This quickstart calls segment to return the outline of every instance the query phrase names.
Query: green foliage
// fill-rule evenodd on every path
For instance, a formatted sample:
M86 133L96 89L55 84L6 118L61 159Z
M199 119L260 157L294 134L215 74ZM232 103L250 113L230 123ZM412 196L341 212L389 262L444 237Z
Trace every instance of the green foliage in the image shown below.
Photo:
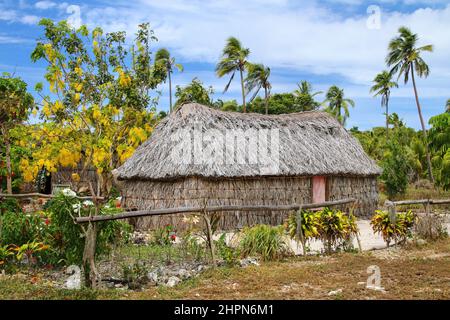
M234 266L238 264L241 253L239 249L240 248L234 248L226 244L226 235L224 232L219 239L215 243L216 249L223 261L229 266Z
M9 124L16 123L26 119L29 113L34 106L34 99L32 95L27 92L27 84L19 78L13 77L9 73L4 73L0 78L0 126L5 126Z
M138 261L132 264L126 264L122 266L122 272L123 278L127 283L130 289L135 289L140 287L140 286L146 282L148 269L144 262L143 263Z
M3 245L17 245L19 246L34 241L43 241L47 238L50 231L50 227L47 223L49 217L42 213L43 212L26 214L19 211L6 211L0 218L0 243Z
M437 183L445 189L443 190L450 190L450 113L447 112L430 118L429 122L431 126L429 133L430 145L433 152L432 162L435 169L435 175Z
M309 104L305 102L304 96L297 96L293 93L278 93L270 96L268 100L268 114L282 114L298 112L306 111L315 110L315 104ZM252 102L248 104L248 108L249 112L261 113L264 114L265 112L265 103L264 99L258 96Z
M346 119L350 116L349 111L349 106L354 107L355 105L354 101L350 99L344 97L344 90L337 87L338 86L332 85L329 89L326 94L326 98L325 103L327 104L326 111L335 117L341 124L345 125Z
M177 100L175 104L175 108L187 103L197 103L209 106L213 105L211 96L214 92L211 86L207 88L204 87L202 82L198 79L194 78L191 83L184 87L177 86L176 89L175 96Z
M243 256L259 255L263 261L278 260L290 254L290 248L283 236L284 235L282 226L276 226L276 227L265 225L257 225L253 227L247 227L243 229L243 236L239 245L239 250Z
M3 213L10 212L21 212L22 210L17 200L18 199L10 198L5 198L1 200L0 201L0 217Z
M396 243L405 241L411 234L412 229L414 225L416 218L415 214L411 211L401 213L397 213L396 215L391 217L390 213L386 211L377 210L374 216L372 217L371 222L372 227L375 233L380 233L388 246L394 240Z
M158 245L167 246L171 245L176 238L176 233L173 226L171 225L165 225L167 226L157 228L153 233L153 240L154 244Z
M346 243L350 241L352 236L357 234L358 230L355 217L338 210L333 210L325 208L319 212L318 217L319 221L318 225L318 238L323 242L326 252L331 253L331 251L345 245Z
M405 194L408 183L408 173L410 169L407 156L406 148L399 144L394 141L388 145L388 150L385 155L384 159L382 160L381 165L383 169L383 172L381 176L381 180L385 183L386 188L386 192L390 198L392 198L398 195Z
M306 210L302 210L290 215L287 220L285 226L288 233L292 239L303 240L299 238L298 221L301 220L302 233L305 241L319 237L320 217L320 212L315 212Z

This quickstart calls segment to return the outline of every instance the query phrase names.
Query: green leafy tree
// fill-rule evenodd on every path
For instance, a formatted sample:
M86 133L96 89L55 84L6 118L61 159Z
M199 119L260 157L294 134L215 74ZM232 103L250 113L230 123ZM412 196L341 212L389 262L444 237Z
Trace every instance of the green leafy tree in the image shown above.
M329 89L326 94L326 99L324 103L327 104L326 111L333 115L342 125L345 125L346 120L349 116L349 106L354 107L355 105L354 101L350 99L344 97L344 90L337 87L333 85Z
M384 71L378 74L377 74L373 81L374 83L370 90L371 93L374 93L374 96L381 96L381 106L385 108L386 124L386 136L388 139L389 133L389 110L388 108L391 89L398 86L397 82L392 81L392 75L388 71Z
M321 104L314 99L317 95L324 93L322 91L312 92L312 85L308 81L304 80L297 84L298 88L294 91L294 95L297 97L297 101L300 106L300 109L303 111L315 110L319 108L320 105Z
M415 79L415 72L420 77L427 77L429 74L429 67L421 56L421 52L433 52L433 45L426 45L421 47L417 47L418 38L417 34L412 33L411 30L405 27L400 27L398 31L399 35L390 41L388 49L389 51L386 60L387 65L391 67L390 74L397 74L399 79L403 75L405 84L409 82L409 77L411 76L416 103L423 134L423 139L426 143L428 141L427 134L418 95ZM434 179L432 170L431 157L428 144L426 144L427 161L429 180L434 183Z
M0 140L5 148L4 152L6 165L7 192L12 195L12 175L11 152L10 130L28 118L29 113L34 106L34 98L27 90L27 84L19 78L13 77L9 74L5 73L0 79L0 124L1 136Z
M408 174L410 169L407 158L406 153L406 148L394 140L389 143L387 150L381 163L383 170L381 177L381 179L385 184L386 188L386 192L390 198L394 198L398 195L405 194L408 183Z
M200 80L195 77L191 82L191 83L184 87L178 86L176 87L176 91L175 96L177 100L175 104L175 110L182 105L188 103L197 103L209 106L214 106L212 101L211 96L214 92L212 87L205 88Z
M268 114L268 110L269 96L271 88L271 85L269 81L270 72L270 68L266 67L262 64L248 64L248 72L247 76L245 80L245 87L247 94L253 91L255 92L250 100L250 103L258 94L260 89L263 88L264 90L265 110L265 114Z
M162 67L163 71L164 69L163 77L168 77L169 87L169 109L172 113L172 84L171 75L173 72L174 68L181 72L183 71L183 66L176 63L175 58L171 57L169 51L165 48L161 48L156 52L155 59L155 68Z
M111 172L133 154L134 150L150 135L158 119L155 115L155 107L157 99L150 96L149 91L156 88L160 80L154 77L150 48L150 44L156 39L148 24L140 24L130 47L126 43L126 32L104 33L101 28L94 28L91 33L85 25L77 29L72 28L64 21L56 23L49 19L42 19L39 24L45 30L43 38L39 39L31 56L33 61L42 61L47 67L45 77L48 83L50 94L44 94L42 83L36 87L42 99L40 116L43 122L31 127L28 135L24 136L24 142L33 150L30 159L21 159L21 166L25 181L32 181L43 167L50 173L57 171L61 167L76 167L81 163L84 170L95 167L99 184L98 188L104 196L112 188L113 178ZM75 181L80 177L74 176Z
M428 121L431 126L429 138L430 138L430 145L434 155L432 160L435 167L437 182L446 190L450 190L450 115L449 111L433 117Z
M242 101L243 111L245 114L246 110L245 92L244 85L244 78L243 74L248 65L248 61L247 61L250 51L248 48L244 48L241 43L238 39L234 37L229 37L227 41L222 53L222 57L216 66L216 72L217 76L221 78L226 75L231 74L229 81L225 87L224 94L228 89L235 74L238 70L240 74L241 89L242 93Z

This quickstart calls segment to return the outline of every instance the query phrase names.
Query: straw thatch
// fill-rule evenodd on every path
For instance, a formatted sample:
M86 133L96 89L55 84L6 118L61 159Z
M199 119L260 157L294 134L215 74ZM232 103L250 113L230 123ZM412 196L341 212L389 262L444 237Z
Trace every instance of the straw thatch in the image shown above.
M292 114L267 116L258 114L245 114L219 111L197 104L189 104L183 106L160 123L149 140L142 145L117 171L116 176L120 182L124 206L129 209L152 209L176 207L195 207L204 205L206 199L208 205L286 205L296 203L310 203L312 199L311 177L318 175L327 177L326 192L327 200L335 200L352 197L358 199L359 203L355 213L360 216L372 214L376 208L378 199L376 179L381 170L364 152L359 142L348 133L334 118L323 112L308 112ZM253 163L250 159L258 158L260 149L259 140L256 152L241 142L216 139L209 140L225 157L234 152L245 154L245 163L228 163L213 161L197 163L173 157L173 152L179 139L179 129L184 129L183 135L191 138L196 130L204 134L212 130L224 133L231 130L249 130L255 132L271 129L277 129L279 139L277 165L274 170L261 171L261 163ZM260 223L281 224L288 212L272 212L223 212L219 225L219 229L230 229ZM166 216L164 217L140 218L132 221L137 227L142 229L159 227L169 223L183 229L180 216ZM269 148L276 146L269 142ZM190 155L195 157L193 148Z
M196 176L208 178L235 177L248 177L261 176L261 167L257 164L246 163L240 164L233 163L229 165L213 162L207 164L182 163L173 160L172 153L178 141L172 137L182 128L193 135L195 129L204 133L215 129L224 134L232 130L251 130L278 129L279 135L279 169L276 176L335 175L351 175L364 176L379 175L380 169L373 160L368 157L357 140L353 137L341 126L339 122L327 113L315 111L280 115L265 115L250 113L224 112L197 104L186 104L161 122L157 127L151 137L137 149L133 156L124 163L118 170L118 179L164 180L190 176ZM222 143L225 154L230 150L234 150L238 153L246 154L245 146L239 145L235 146L233 141L216 139L210 143L217 144ZM245 157L250 158L258 156L247 153Z

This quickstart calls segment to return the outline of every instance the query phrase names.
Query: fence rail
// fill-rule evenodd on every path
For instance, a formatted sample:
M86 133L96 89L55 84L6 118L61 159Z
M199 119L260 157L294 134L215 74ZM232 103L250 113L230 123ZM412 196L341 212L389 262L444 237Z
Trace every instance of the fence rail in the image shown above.
M123 219L138 217L148 216L167 215L181 213L208 212L231 211L288 211L302 209L312 209L346 204L355 202L356 200L352 198L340 200L318 203L304 204L282 205L275 206L269 205L242 205L232 206L228 205L224 206L185 207L148 210L136 211L130 211L112 215L81 217L74 219L78 223L82 223L103 221Z
M427 205L427 204L431 205L435 205L450 204L450 199L439 199L437 200L433 199L423 199L419 200L410 200L394 201L393 204L396 205L401 205L420 204Z
M53 198L56 196L52 194L32 193L28 193L26 194L0 194L0 200L3 198L49 198ZM80 200L91 200L95 199L100 200L104 200L105 198L104 197L84 196L76 196L74 197Z

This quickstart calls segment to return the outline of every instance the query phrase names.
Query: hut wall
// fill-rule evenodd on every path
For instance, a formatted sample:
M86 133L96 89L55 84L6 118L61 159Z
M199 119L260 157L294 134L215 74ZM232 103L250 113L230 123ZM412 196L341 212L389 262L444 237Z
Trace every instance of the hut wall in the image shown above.
M124 206L127 210L134 209L140 210L176 207L200 207L204 205L204 200L208 198L208 205L214 206L225 205L286 205L296 203L312 203L312 192L311 177L275 177L213 180L193 177L172 181L122 181L121 186ZM328 177L326 193L329 201L352 197L359 200L359 204L354 213L358 216L365 217L372 215L377 206L378 200L376 177ZM227 212L217 213L220 217L218 224L219 230L230 230L258 224L265 224L278 225L284 222L289 212L272 211L242 212ZM169 224L173 225L177 230L183 230L187 225L182 220L183 214L166 216L134 218L130 222L138 229L154 229ZM348 207L342 207L339 209L348 209Z
M378 205L378 196L377 181L376 177L328 177L327 182L327 199L330 201L348 198L354 198L358 200L358 204L355 208L354 214L359 217L368 217L372 216ZM343 206L338 209L348 209L351 205L349 206Z
M122 186L124 206L128 209L151 209L175 207L183 207L204 206L204 198L208 199L208 205L285 205L295 203L311 203L311 179L302 177L270 177L254 179L234 179L212 180L192 177L176 181L166 182L136 181L125 181ZM282 224L289 212L272 211L242 212L226 212L218 213L220 217L218 224L219 230L229 230L262 223L275 225ZM178 230L184 229L185 225L181 220L184 215L173 215L169 216L138 218L130 221L137 229L153 229L170 223Z

